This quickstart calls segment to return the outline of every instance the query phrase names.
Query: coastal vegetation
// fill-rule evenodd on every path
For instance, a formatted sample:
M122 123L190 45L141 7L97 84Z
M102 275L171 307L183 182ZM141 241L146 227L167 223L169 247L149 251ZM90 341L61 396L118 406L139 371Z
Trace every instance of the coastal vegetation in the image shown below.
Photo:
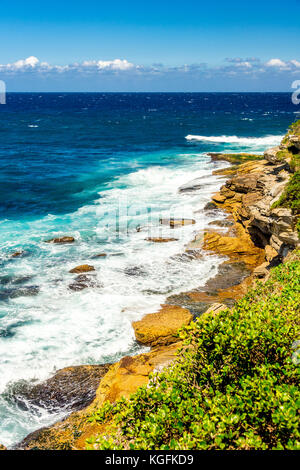
M237 165L250 161L262 160L263 159L263 155L259 154L241 153L210 153L208 154L214 162L214 160L227 161L235 165Z
M300 127L300 120L290 125L290 129L286 137L283 139L282 144L287 146L287 148L278 152L276 155L285 159L289 159L289 165L293 173L292 174L288 183L279 199L273 204L272 208L281 207L291 208L293 214L297 216L297 222L296 226L299 234L300 234L300 222L299 218L300 212L300 151L299 147ZM294 140L298 141L298 146L294 146Z
M273 269L269 278L265 283L260 282L235 304L231 311L226 309L212 315L204 315L181 330L180 337L185 341L176 362L159 374L152 374L149 385L142 387L128 399L123 398L114 403L107 402L90 417L90 421L105 424L103 434L88 439L86 448L93 449L295 449L300 449L299 414L300 392L298 386L300 284L300 251L292 253L287 262Z

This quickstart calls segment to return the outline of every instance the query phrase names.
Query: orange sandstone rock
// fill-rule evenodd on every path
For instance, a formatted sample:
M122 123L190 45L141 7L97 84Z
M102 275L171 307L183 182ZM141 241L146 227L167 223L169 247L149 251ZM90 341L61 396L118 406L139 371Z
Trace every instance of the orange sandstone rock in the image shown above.
M84 264L85 265L80 265L74 268L69 271L70 273L74 273L78 274L79 273L83 273L93 271L95 271L95 269L94 267L90 265Z
M169 344L177 341L176 334L181 327L191 322L193 317L189 310L181 307L169 305L164 305L159 312L146 315L142 320L133 323L136 339L142 344L154 346L160 344Z

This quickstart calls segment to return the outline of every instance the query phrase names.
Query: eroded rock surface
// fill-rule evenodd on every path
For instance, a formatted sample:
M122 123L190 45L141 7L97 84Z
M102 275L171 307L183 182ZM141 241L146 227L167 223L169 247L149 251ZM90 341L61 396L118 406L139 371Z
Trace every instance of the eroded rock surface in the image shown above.
M178 341L177 332L181 327L190 323L193 317L189 310L181 307L168 305L164 305L159 312L146 315L139 321L133 322L133 326L136 338L142 344L154 346L158 345L169 344Z

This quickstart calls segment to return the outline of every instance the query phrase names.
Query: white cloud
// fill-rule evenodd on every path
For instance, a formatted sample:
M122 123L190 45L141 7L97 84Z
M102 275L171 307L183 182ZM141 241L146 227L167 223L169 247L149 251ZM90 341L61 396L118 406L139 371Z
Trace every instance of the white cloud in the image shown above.
M134 64L125 59L99 60L87 60L80 63L76 63L56 65L40 60L35 56L31 56L24 59L17 60L16 62L0 65L0 76L6 73L9 75L24 74L40 74L45 77L57 75L57 76L68 75L88 77L94 76L100 76L128 74L140 77L150 78L158 75L168 77L184 76L196 78L216 78L223 75L245 77L249 77L255 79L263 76L268 77L272 77L276 75L289 74L294 75L299 72L300 66L300 62L296 60L285 61L278 58L273 58L264 63L256 58L228 58L224 60L228 63L210 67L205 63L198 63L182 65L167 66L163 64L154 64L151 66Z
M271 67L278 67L282 68L287 67L287 63L283 61L282 60L277 58L272 58L274 59L270 59L266 64L266 66Z
M243 62L239 62L234 65L237 67L239 67L252 68L252 64L248 61L241 61Z
M295 67L300 68L300 62L296 60L291 60L291 62Z
M21 59L15 62L10 64L0 65L0 68L2 68L10 70L17 70L29 68L36 68L39 63L39 59L34 56L31 56L25 59Z
M91 61L84 61L82 65L86 67L91 67L95 66L99 69L120 70L122 71L131 69L135 67L134 64L124 59L125 60L117 59L113 59L115 60L107 61L100 60L96 61L95 60Z

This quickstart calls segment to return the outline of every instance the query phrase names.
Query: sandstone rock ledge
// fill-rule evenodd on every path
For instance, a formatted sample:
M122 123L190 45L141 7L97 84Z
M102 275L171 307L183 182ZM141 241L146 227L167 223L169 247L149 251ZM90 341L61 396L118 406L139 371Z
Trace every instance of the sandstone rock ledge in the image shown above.
M193 317L189 310L178 306L164 305L159 312L146 315L139 321L133 322L133 326L136 338L142 344L154 346L161 345L165 345L176 342L178 339L176 336L177 332L182 326L186 325L192 321Z

